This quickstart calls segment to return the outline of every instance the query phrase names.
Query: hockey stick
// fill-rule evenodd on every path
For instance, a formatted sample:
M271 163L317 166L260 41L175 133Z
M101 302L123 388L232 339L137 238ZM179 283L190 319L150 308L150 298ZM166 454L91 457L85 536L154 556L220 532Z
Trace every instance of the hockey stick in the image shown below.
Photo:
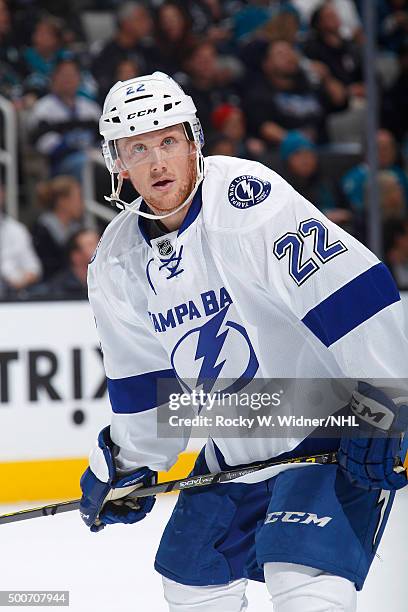
M287 464L299 463L332 464L337 463L337 452L329 452L311 456L291 458L283 460L268 461L244 468L233 469L216 473L198 475L161 483L152 486L139 488L125 497L137 498L166 493L226 482L231 482L235 479L261 470L267 468ZM6 514L0 516L0 525L13 522L44 516L54 515L60 513L79 509L80 499L29 509ZM396 466L397 470L402 464L400 461Z
M151 486L137 489L137 494L130 494L126 497L142 497L175 491L231 481L238 477L246 475L268 467L276 466L287 463L306 462L326 464L332 463L336 463L337 460L335 451L314 456L294 458L283 460L268 461L245 468L234 469L217 473L199 475L161 483ZM55 515L55 514L79 509L80 499L29 509L6 514L0 516L0 525L12 522L44 516Z

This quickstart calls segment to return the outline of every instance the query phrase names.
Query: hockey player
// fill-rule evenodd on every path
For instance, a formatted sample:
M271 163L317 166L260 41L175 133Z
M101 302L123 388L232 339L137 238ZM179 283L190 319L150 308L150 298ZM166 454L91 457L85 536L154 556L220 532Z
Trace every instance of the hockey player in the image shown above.
M245 587L248 578L266 582L276 612L353 612L356 607L356 590L361 589L383 532L396 490L407 484L406 474L393 471L408 418L398 380L407 377L408 345L402 327L403 315L399 294L386 267L364 246L332 223L278 175L258 162L219 156L202 159L203 135L193 102L170 77L157 73L116 84L107 95L100 123L105 160L113 181L110 199L124 209L107 228L89 267L89 294L102 347L112 410L112 424L101 432L82 481L81 516L93 532L115 522L134 523L144 518L154 505L154 497L131 501L125 497L137 485L153 483L158 470L168 470L187 445L188 435L157 438L157 419L166 404L159 390L161 380L176 389L219 388L223 380L348 377L359 380L350 405L359 425L360 438L333 439L212 436L198 457L193 474L212 472L278 457L303 456L323 450L338 450L339 465L311 466L305 463L259 476L257 481L224 484L182 491L162 538L154 566L163 576L164 595L171 611L236 612L246 609ZM122 180L129 179L141 197L129 204L119 199ZM372 378L387 379L390 384L374 385Z

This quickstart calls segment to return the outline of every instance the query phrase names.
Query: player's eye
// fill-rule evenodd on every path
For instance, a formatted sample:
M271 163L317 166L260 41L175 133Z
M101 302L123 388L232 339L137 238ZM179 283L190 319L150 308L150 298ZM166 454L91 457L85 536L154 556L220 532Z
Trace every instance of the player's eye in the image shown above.
M137 154L143 154L145 151L146 153L146 147L142 143L138 143L133 146L132 151Z
M169 146L173 144L175 144L176 141L174 137L170 137L170 136L163 139L162 144L165 146Z

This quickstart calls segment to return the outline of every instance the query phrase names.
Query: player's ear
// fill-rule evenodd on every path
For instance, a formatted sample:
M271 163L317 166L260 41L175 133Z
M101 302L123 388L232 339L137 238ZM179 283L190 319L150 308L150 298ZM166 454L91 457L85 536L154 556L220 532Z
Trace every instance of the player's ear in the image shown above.
M129 179L129 174L128 170L122 169L119 172L120 175L122 179Z

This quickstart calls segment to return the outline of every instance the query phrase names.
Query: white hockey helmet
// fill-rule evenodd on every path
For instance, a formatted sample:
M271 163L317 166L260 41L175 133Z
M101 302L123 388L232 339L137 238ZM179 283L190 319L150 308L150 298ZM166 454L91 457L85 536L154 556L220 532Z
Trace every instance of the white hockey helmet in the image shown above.
M203 177L203 161L201 150L204 143L204 138L200 122L196 114L196 108L191 97L185 94L179 85L169 76L161 72L154 72L153 74L117 82L107 94L99 124L100 133L104 139L102 146L103 153L106 165L111 175L112 187L112 194L107 200L118 206L150 218L163 218L168 215L159 216L142 213L138 210L141 200L139 199L129 204L120 200L120 190L123 182L119 175L117 188L115 184L114 174L119 172L116 141L121 138L139 135L179 124L183 125L187 139L196 144L197 158L197 180L193 191L182 205L170 214L173 214L191 201Z

